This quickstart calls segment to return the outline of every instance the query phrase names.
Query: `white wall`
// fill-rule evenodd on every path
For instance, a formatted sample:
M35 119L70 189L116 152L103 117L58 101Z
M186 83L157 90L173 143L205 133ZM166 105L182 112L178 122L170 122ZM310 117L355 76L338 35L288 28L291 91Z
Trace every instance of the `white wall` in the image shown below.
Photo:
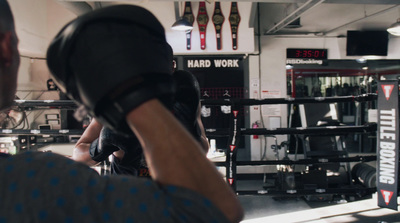
M20 40L19 47L21 54L40 55L44 51L46 47L47 33L47 26L45 25L47 22L47 0L10 0L8 1L13 12L16 25L16 31L18 35Z
M18 77L17 96L21 99L32 100L59 99L58 93L53 91L48 92L46 82L50 78L50 74L44 59L49 42L52 38L65 23L76 16L58 4L53 0L9 0L10 7L14 15L16 30L19 40L19 49L21 56L21 60ZM31 129L37 128L37 124L45 124L44 114L49 114L58 113L60 110L50 110L26 111L28 121Z
M198 12L199 2L192 2L192 10L195 17L194 27L191 40L192 46L191 50L186 50L186 37L184 32L174 31L170 29L171 26L175 20L174 16L172 22L164 23L163 24L166 30L167 39L174 50L175 55L188 55L192 54L199 55L222 54L246 54L254 52L254 29L249 27L249 22L251 6L252 3L240 2L238 4L239 13L241 17L238 34L238 50L232 50L232 39L229 18L231 2L221 2L221 10L225 18L225 20L222 26L222 50L216 50L216 35L214 26L212 22L212 16L214 9L214 4L206 4L207 11L209 19L206 32L206 49L201 51L200 46L199 28L196 20ZM170 11L167 16L171 15L173 11ZM159 11L157 13L158 16Z
M47 51L47 47L50 42L65 24L77 17L78 16L65 8L54 0L41 0L47 2L47 22L46 20L47 31L46 38L47 36L46 49Z
M19 49L21 56L21 64L19 70L18 90L42 90L46 87L41 81L49 78L49 73L46 65L44 61L39 61L44 59L47 49L49 43L52 38L65 23L75 17L72 13L62 7L53 0L8 0L9 3L14 15L16 30L19 40Z

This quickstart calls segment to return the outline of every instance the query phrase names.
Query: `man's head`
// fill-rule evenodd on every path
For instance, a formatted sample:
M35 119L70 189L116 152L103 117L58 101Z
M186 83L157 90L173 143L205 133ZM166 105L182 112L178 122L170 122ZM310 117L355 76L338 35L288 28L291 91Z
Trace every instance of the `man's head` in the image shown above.
M15 94L17 82L17 76L19 64L19 54L17 46L18 44L18 39L15 32L14 21L12 13L8 3L6 0L0 0L0 110L5 109L11 105L15 97Z

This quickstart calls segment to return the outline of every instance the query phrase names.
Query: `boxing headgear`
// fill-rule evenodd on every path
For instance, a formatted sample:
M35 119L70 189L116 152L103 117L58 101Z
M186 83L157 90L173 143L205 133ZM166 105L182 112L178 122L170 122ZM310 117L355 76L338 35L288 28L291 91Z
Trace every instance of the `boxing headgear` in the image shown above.
M195 76L191 73L187 71L182 70L178 70L173 73L173 77L175 82L176 89L175 100L174 104L173 109L175 116L184 126L196 139L200 140L201 136L201 132L197 120L199 111L200 101L200 89L199 84Z
M185 103L197 109L198 105L199 105L200 95L200 87L198 82L195 76L191 73L187 71L182 70L178 70L173 73L173 78L175 82L176 89L175 98L176 101Z

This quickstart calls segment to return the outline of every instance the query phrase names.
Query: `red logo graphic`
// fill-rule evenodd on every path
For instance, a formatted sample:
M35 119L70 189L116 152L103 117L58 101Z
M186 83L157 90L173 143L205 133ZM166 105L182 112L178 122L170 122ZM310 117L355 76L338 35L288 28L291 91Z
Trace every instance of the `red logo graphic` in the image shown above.
M383 92L385 96L386 100L389 100L390 97L393 89L394 87L394 85L381 85Z
M392 197L393 193L392 191L381 190L381 193L383 197L386 204L387 205L388 205Z
M236 118L238 114L238 111L234 110L233 113L235 117Z
M233 151L236 147L235 145L234 145L230 145L230 149L232 153Z
M233 184L233 179L232 178L228 178L229 184L233 185L231 184Z

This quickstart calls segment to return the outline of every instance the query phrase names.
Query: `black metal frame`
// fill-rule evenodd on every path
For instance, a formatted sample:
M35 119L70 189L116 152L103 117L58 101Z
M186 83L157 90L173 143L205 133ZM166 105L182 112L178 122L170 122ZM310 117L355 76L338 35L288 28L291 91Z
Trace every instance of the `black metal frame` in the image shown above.
M362 126L326 126L322 127L290 128L268 129L263 128L255 129L238 129L237 124L240 117L240 106L244 106L268 104L290 104L344 102L354 101L363 102L377 99L377 94L367 94L358 96L307 98L276 98L259 100L255 99L241 99L219 100L203 100L201 104L210 105L228 105L232 106L231 121L230 129L207 129L206 134L208 135L224 137L229 136L228 147L225 151L226 155L226 162L215 162L216 166L226 166L226 177L227 181L238 195L283 195L288 196L311 195L332 194L366 196L376 192L376 188L368 188L360 186L345 188L328 188L306 189L283 190L275 189L268 189L252 191L246 190L237 190L237 166L274 165L292 165L301 164L305 165L309 164L347 162L367 162L376 160L376 155L372 156L360 156L337 158L325 158L303 159L294 161L290 160L249 161L236 161L238 140L241 135L286 135L290 134L305 135L344 135L350 133L356 133L363 134L376 132L377 128L377 124L366 124Z
M328 97L306 98L276 98L257 100L259 99L235 99L213 100L201 100L202 105L230 105L232 108L230 129L206 129L207 136L214 136L229 137L229 143L228 147L225 151L226 155L226 162L215 162L216 166L226 166L226 177L228 181L237 194L260 195L296 195L329 194L351 194L364 195L374 193L377 188L329 188L285 190L269 189L253 191L238 191L236 187L237 173L237 166L274 165L293 165L300 164L305 165L312 164L336 162L367 162L376 160L376 156L359 156L343 158L324 158L314 159L286 160L252 161L236 161L238 141L242 135L286 135L290 134L305 135L340 135L350 133L358 133L362 134L375 132L377 129L377 124L368 124L361 126L332 126L318 127L296 128L289 128L267 129L263 128L255 129L240 129L237 124L242 116L240 106L245 106L271 104L291 104L314 103L347 102L357 101L362 102L369 101L377 99L377 94L367 94L358 96ZM79 106L74 102L70 100L16 100L14 104L26 110L43 109L75 109ZM72 130L68 129L54 130L45 130L39 129L35 130L19 129L0 129L0 136L7 135L81 135L84 130Z

